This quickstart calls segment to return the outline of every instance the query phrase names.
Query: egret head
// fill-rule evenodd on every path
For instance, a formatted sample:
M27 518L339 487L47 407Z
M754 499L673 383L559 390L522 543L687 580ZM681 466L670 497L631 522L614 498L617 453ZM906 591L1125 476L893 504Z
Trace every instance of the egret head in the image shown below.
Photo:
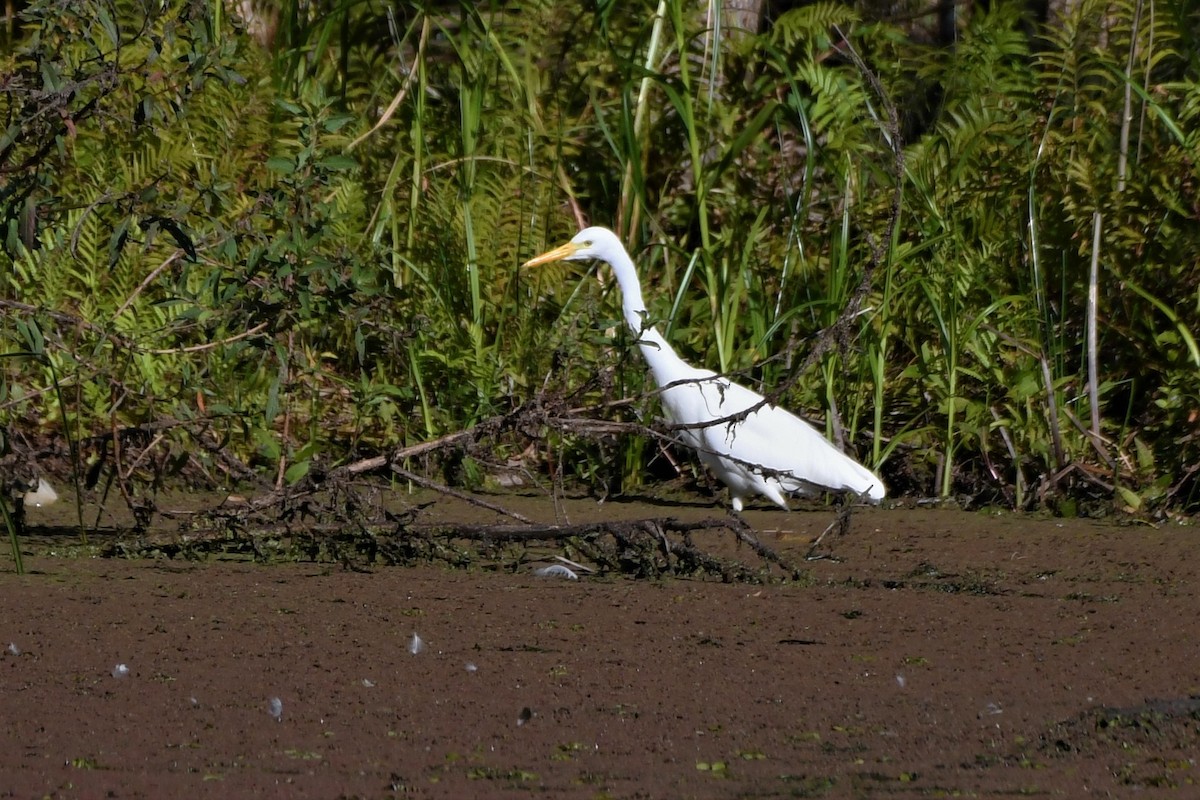
M625 253L624 248L617 236L610 229L594 226L582 230L567 243L527 261L523 266L531 267L563 260L577 260L598 259L613 264L621 254Z

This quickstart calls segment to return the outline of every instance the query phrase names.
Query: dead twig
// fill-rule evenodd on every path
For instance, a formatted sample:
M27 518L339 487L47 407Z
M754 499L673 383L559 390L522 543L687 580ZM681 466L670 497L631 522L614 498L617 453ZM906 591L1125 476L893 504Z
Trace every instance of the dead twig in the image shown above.
M420 476L393 463L389 466L393 472L407 480L425 488L431 489L441 494L452 497L462 501L512 518L522 522L531 524L532 520L518 513L506 509L501 506Z

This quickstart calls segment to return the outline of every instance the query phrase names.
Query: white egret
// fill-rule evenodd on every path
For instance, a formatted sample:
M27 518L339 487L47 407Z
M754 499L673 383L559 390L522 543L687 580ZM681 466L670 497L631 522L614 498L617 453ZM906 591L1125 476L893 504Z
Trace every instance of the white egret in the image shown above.
M762 403L764 397L707 369L695 368L680 358L653 326L648 325L640 284L633 262L617 236L605 227L588 227L562 246L527 261L525 268L562 260L598 259L611 265L623 295L623 315L661 391L661 402L669 419L678 425L714 424L678 429L679 438L697 450L700 459L730 490L732 508L740 513L747 498L759 493L786 510L786 495L794 493L809 497L823 490L846 492L878 503L886 494L881 478L841 452L811 425L780 407L765 404L739 421L720 421Z
M39 477L35 488L27 492L23 496L23 500L26 506L30 506L39 508L53 504L59 499L57 493L48 481L43 478Z

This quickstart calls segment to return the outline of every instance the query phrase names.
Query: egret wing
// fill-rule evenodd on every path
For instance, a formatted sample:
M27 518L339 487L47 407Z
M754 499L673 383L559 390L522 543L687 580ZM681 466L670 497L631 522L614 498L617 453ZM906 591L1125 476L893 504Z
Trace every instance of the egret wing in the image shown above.
M711 466L715 456L724 456L723 471L736 474L739 483L756 482L774 477L787 492L827 489L857 493L868 492L871 499L883 499L882 483L874 474L841 452L810 424L782 408L767 404L737 422L720 422L694 430L702 458ZM758 393L710 373L707 379L693 385L700 389L672 397L669 410L678 422L695 423L719 420L753 407L764 399Z

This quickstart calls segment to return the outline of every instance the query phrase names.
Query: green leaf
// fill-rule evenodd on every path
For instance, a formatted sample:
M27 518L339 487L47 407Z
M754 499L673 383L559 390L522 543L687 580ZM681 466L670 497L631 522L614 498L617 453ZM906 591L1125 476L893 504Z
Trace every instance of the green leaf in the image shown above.
M343 171L356 168L358 164L354 158L346 155L336 154L319 160L314 164L319 168L331 171Z
M259 446L261 454L266 458L272 461L276 461L281 456L281 448L277 439L271 431L260 428L255 428L252 433L253 439Z
M57 92L61 85L61 75L56 64L49 61L43 61L41 65L41 70L44 90L48 92Z
M103 29L114 49L120 45L121 38L116 25L111 15L103 5L99 5L97 8L98 21Z
M19 335L28 349L30 355L37 356L43 355L45 351L45 342L44 337L37 323L33 319L28 320L16 319L16 327Z
M269 387L267 400L264 412L264 417L266 422L270 423L277 417L281 410L280 395L281 374L277 374Z
M131 222L131 217L126 217L117 227L110 236L109 245L109 257L108 264L110 268L115 265L120 257L123 248L128 238L128 233Z
M1142 498L1136 493L1124 486L1116 486L1117 492L1126 505L1135 510L1139 509L1142 505Z
M336 132L349 123L357 119L352 115L344 114L335 116L323 122L323 126L326 131L332 133Z
M1194 363L1200 368L1200 348L1187 325L1181 320L1174 310L1161 300L1151 294L1131 279L1123 276L1122 280L1129 288L1155 306L1170 322L1174 324L1187 345L1188 350Z
M0 137L0 152L6 151L12 144L18 140L22 129L20 124L15 122L8 126Z
M310 470L311 464L311 460L305 460L293 464L286 470L284 475L285 481L289 484L294 484L307 475Z
M274 156L267 159L266 165L270 170L286 174L291 174L295 172L296 168L296 162L294 158L283 156Z

